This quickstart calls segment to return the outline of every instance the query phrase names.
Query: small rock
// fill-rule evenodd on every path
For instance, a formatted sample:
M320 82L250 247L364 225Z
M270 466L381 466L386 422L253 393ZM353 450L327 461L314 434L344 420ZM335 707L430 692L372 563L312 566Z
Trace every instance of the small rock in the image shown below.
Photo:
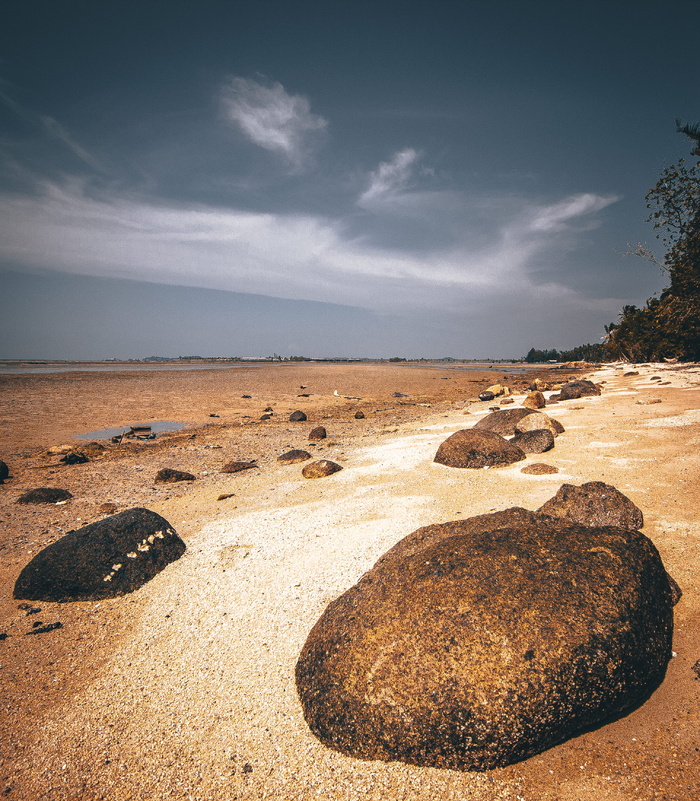
M5 480L9 478L9 470L8 465L4 461L0 460L0 484L4 484Z
M219 418L220 416L220 415L212 413L210 413L209 416L211 418Z
M400 392L394 392L393 394L392 392L392 397L399 398L407 397L409 396L405 394Z
M222 501L236 496L232 493L224 493L226 494L222 494L217 497L217 501Z
M493 392L487 390L480 393L478 397L480 401L490 401L494 400L495 396Z
M311 458L311 454L305 450L293 449L277 457L277 463L288 465L302 462Z
M302 471L303 478L311 479L325 477L337 472L343 468L331 460L321 460L315 461L305 466Z
M54 630L62 628L63 626L61 622L56 622L54 623L35 627L32 631L26 632L27 635L36 634L40 634L47 633Z
M639 371L633 371L628 371L624 373L623 372L623 377L628 377L635 376L639 375Z
M700 659L699 659L692 665L691 669L695 674L696 679L700 679Z
M500 404L503 405L507 405L512 404L514 403L514 399L510 397L506 397L506 398L501 399Z
M650 405L660 403L662 402L662 399L655 398L653 399L641 399L636 401L637 406L638 405Z
M83 464L89 462L88 457L83 454L72 451L62 457L59 461L67 465Z
M241 396L244 399L251 399L252 397L251 395L245 394Z
M322 426L318 426L311 430L309 434L309 440L313 440L315 441L327 438L327 433L326 429Z
M266 420L268 420L272 418L272 414L268 413L264 414L260 417L260 419L261 421Z
M23 494L17 499L17 503L24 504L36 504L49 503L54 504L69 500L73 496L68 490L57 488L36 488Z
M521 473L533 475L542 475L558 473L558 468L542 463L534 463L521 469Z
M289 417L289 422L299 422L307 420L307 416L303 411L297 410L292 413Z
M255 460L249 461L232 461L225 464L220 470L221 473L234 473L253 468L259 467Z
M273 413L273 411L274 411L272 407L266 407L263 411L266 413Z
M154 481L157 483L174 483L182 481L193 481L197 478L192 474L188 472L167 468L163 468L157 472Z
M104 502L98 506L98 510L100 513L110 515L115 513L118 509L118 504L111 502Z
M363 419L365 418L365 414L361 411L357 411L354 416L356 420L357 419Z

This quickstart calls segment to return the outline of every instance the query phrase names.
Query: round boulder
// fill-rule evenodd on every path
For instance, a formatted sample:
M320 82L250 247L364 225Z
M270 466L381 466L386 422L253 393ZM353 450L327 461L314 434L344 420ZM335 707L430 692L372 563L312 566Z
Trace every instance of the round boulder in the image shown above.
M298 422L307 420L307 415L302 411L298 410L291 413L289 419L290 422Z
M601 394L600 388L592 382L588 380L574 380L563 385L558 395L558 400L564 400L575 399L586 396L597 396Z
M309 434L309 440L314 441L325 439L327 436L327 431L323 426L319 426L312 429Z
M193 481L197 478L192 474L188 472L167 468L163 468L157 472L154 481L157 483L174 483L184 481Z
M614 528L593 528L542 519L533 523L445 538L412 555L377 566L328 607L309 634L296 666L296 686L310 731L326 745L352 757L459 770L484 770L515 763L637 707L661 683L670 657L673 622L669 581L653 543L638 532Z
M305 450L293 449L277 457L277 463L288 465L303 462L311 458L311 454Z
M303 477L310 479L325 477L342 470L342 467L333 461L323 459L316 461L310 463L303 468L302 473Z
M119 596L137 589L184 553L187 548L165 518L145 508L133 508L70 532L59 540L40 551L21 571L14 588L14 598L49 601L97 600Z
M434 459L435 462L451 467L466 468L479 468L506 465L519 461L525 458L524 452L501 436L493 431L472 429L458 430L440 445Z
M538 513L565 520L572 523L579 523L590 526L615 526L631 529L643 528L643 515L641 510L628 498L614 487L603 482L595 481L578 486L565 483L560 487L555 496L538 509Z
M546 429L535 429L535 430L518 433L510 440L511 444L515 445L520 448L527 454L533 454L542 453L551 450L554 446L554 436L550 430Z
M540 409L545 407L546 403L544 395L539 390L535 390L527 395L523 402L523 407L531 409Z
M38 488L28 491L23 494L17 499L17 503L24 504L54 504L69 500L73 495L67 490L59 488Z
M475 429L495 431L494 432L503 436L512 436L515 432L515 425L526 416L532 414L533 410L520 407L517 408L495 411L488 414L478 421L474 426Z
M559 433L565 432L563 426L543 412L534 410L531 414L524 417L515 425L515 434L542 429L549 430L555 438Z

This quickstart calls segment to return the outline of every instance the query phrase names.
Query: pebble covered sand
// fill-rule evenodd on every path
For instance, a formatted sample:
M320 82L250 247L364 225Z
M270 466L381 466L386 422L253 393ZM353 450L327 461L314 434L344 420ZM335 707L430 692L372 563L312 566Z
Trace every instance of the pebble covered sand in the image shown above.
M700 649L700 525L696 519L700 482L700 368L679 365L605 366L593 372L548 370L546 380L585 376L603 384L602 396L561 402L545 409L565 426L552 450L503 468L461 471L432 462L438 446L449 435L478 421L494 403L474 400L494 379L518 389L526 380L497 366L484 374L411 365L328 365L312 364L142 375L132 372L0 377L0 457L9 464L11 477L0 489L1 564L0 641L0 794L10 799L139 799L359 799L563 801L678 801L700 797ZM644 511L645 528L684 594L675 611L674 652L664 683L644 705L627 716L515 765L483 773L465 773L349 758L322 746L307 729L295 690L294 667L307 634L329 602L353 584L391 545L420 526L468 517L517 505L536 510L563 484L602 481L616 486ZM23 609L11 596L15 579L33 553L73 529L104 516L99 507L108 501L121 510L142 505L166 517L188 545L185 555L133 594L99 603L34 603ZM197 426L147 442L122 445L85 464L63 465L45 451L85 431L153 419L181 420ZM302 477L303 464L277 464L279 454L298 448L342 465L342 471L313 481ZM75 497L62 505L24 506L14 503L20 493L37 486L66 487ZM194 483L154 484L155 473L166 466L196 475ZM259 467L232 474L218 472L227 461L256 459ZM526 475L521 468L543 461L559 472ZM328 439L310 443L308 433L320 424L328 430ZM29 637L35 621L63 626ZM309 420L290 424L288 415L300 408ZM268 406L275 410L271 421L258 420Z

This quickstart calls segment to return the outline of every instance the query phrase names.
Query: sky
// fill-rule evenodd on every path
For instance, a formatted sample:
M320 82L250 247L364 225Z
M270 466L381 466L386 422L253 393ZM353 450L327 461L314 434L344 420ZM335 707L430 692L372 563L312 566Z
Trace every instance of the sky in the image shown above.
M39 359L145 358L152 355L455 358L522 358L531 347L564 349L599 341L624 304L642 304L666 284L657 265L624 253L641 242L662 256L643 199L665 166L691 154L691 141L676 132L675 119L700 122L699 3L579 0L400 0L4 0L0 38L0 358Z

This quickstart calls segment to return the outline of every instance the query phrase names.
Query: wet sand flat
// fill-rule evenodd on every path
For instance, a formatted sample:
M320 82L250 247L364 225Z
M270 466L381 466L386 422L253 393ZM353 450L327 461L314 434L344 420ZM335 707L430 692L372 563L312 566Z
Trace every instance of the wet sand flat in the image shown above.
M0 489L1 551L0 657L2 675L0 791L11 799L411 799L556 800L689 799L700 795L700 681L692 667L700 657L700 527L697 522L700 426L700 374L679 366L621 367L603 367L590 376L604 384L602 396L558 403L546 409L566 427L552 451L502 469L457 471L432 462L437 447L450 433L473 424L494 404L475 401L480 390L497 381L521 388L527 381L496 366L483 374L413 365L284 365L221 371L49 375L0 378L0 457L10 464L12 479ZM611 483L643 509L647 533L685 594L675 609L674 656L662 685L645 705L623 718L515 765L483 773L465 773L351 759L322 746L306 728L294 687L294 665L305 638L327 603L348 588L394 543L418 527L520 505L535 510L563 484L594 480ZM32 554L69 530L104 516L99 506L110 501L119 509L143 505L167 518L187 543L186 554L134 594L100 603L33 604L41 610L29 615L11 597L13 582ZM45 450L87 431L150 420L184 421L193 427L147 442L112 446L86 464L65 466ZM341 463L343 470L325 479L303 480L300 465L280 466L275 457L293 447ZM37 486L65 486L75 497L62 506L23 507L14 502L22 491ZM154 485L155 472L165 466L195 473L195 483ZM219 468L231 459L256 460L260 468L224 475ZM558 468L556 475L523 475L522 466L543 461ZM36 619L63 627L42 635L26 636ZM326 426L329 438L310 445L307 433L316 425ZM543 371L551 382L575 375L577 371ZM287 418L294 409L304 410L309 420L291 424ZM270 421L259 420L265 408L274 409Z

